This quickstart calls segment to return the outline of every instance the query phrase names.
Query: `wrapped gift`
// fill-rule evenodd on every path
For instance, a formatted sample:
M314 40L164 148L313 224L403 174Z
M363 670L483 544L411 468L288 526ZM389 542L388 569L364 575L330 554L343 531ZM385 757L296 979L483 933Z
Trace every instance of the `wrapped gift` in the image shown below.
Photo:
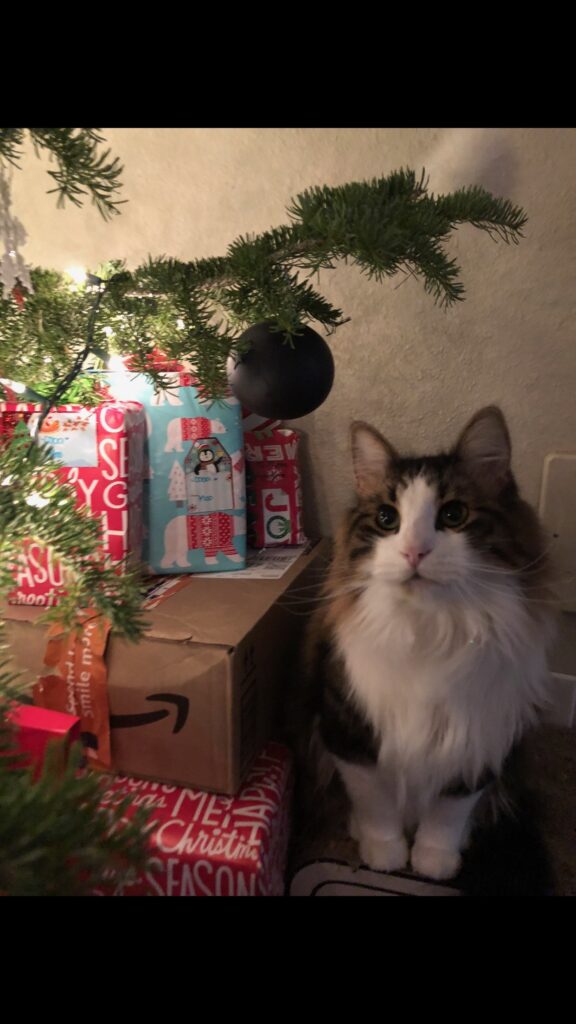
M245 432L245 443L248 507L248 535L251 546L258 548L281 545L300 545L306 541L302 526L302 496L298 454L300 435L296 430L279 428L270 425L266 430L260 429Z
M16 751L23 756L18 767L34 766L34 777L38 777L41 772L48 744L55 740L59 741L60 762L63 767L71 743L80 739L80 718L75 716L29 705L16 705L10 712L8 716L15 729Z
M34 702L42 708L79 716L81 723L81 736L90 764L95 767L109 768L111 764L111 750L107 669L105 655L111 624L100 615L95 614L91 611L79 611L77 625L69 632L65 632L58 621L49 627L42 674L33 688Z
M252 433L259 437L263 437L269 435L271 431L283 427L282 421L275 419L263 417L250 411L246 407L242 407L243 429L245 433L248 432Z
M111 401L89 409L75 404L60 406L51 411L43 423L40 435L41 441L51 447L60 479L75 486L78 506L85 506L102 521L102 552L120 565L132 553L137 561L141 558L142 536L142 482L145 433L146 429L144 411L138 403ZM15 588L9 595L9 603L47 606L56 604L65 587L62 570L42 546L29 541L19 554L15 570ZM0 407L0 444L8 442L19 424L25 423L32 434L43 407L34 404L1 402Z
M292 783L291 758L287 748L270 742L255 760L240 791L234 798L126 777L112 778L103 796L102 807L112 806L127 796L133 798L125 817L131 817L137 807L148 807L151 813L151 859L147 873L133 877L112 893L101 891L99 895L218 896L284 896L284 880L290 824Z
M195 376L172 362L155 364L164 372L165 389L155 391L152 381L146 375L135 375L128 370L106 374L111 393L117 397L130 397L142 403L146 411L148 438L148 454L144 485L144 558L151 572L161 574L234 570L244 567L246 522L244 459L240 404L231 394L218 401L208 400L197 390Z

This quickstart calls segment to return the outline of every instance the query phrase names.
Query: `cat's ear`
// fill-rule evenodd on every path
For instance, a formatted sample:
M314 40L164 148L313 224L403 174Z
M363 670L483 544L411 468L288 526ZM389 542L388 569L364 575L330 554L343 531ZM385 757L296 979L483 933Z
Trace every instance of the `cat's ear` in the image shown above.
M356 420L351 426L351 438L353 466L357 493L364 497L378 493L382 488L388 474L390 465L397 457L395 450L376 430L367 424Z
M500 409L495 406L489 406L479 411L465 427L453 452L465 465L471 476L481 482L483 486L491 490L500 491L511 478L511 441L505 419Z

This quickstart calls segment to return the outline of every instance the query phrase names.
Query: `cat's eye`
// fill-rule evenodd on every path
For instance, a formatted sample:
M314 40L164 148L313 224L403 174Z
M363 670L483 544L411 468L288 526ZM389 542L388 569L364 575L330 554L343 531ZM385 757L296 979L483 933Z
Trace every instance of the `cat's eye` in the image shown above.
M395 530L399 524L400 518L398 510L394 506L388 505L381 505L378 511L377 518L378 525L381 529L389 531Z
M454 500L448 502L441 507L438 516L438 525L442 527L456 528L464 524L468 517L468 507L461 501Z

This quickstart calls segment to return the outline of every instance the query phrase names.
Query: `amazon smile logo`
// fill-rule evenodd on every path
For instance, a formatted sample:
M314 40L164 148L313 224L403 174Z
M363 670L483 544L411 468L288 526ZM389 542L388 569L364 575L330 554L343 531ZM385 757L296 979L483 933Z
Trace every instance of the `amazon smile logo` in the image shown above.
M115 715L110 716L110 728L134 728L148 725L168 717L175 709L175 720L172 730L173 734L180 732L186 723L189 711L189 699L181 695L169 693L152 694L146 697L146 701L168 703L173 707L145 712Z

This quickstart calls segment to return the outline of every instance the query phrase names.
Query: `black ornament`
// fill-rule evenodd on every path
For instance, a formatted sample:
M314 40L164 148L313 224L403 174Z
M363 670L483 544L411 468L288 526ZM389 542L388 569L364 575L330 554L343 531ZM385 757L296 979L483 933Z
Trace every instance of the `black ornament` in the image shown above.
M273 330L274 322L267 321L252 326L245 331L240 340L251 344L239 357L231 357L229 364L229 380L233 393L248 410L264 417L279 419L296 419L311 413L324 402L331 390L334 378L334 361L330 348L324 339L308 326L301 326L298 334L287 339L282 331Z

